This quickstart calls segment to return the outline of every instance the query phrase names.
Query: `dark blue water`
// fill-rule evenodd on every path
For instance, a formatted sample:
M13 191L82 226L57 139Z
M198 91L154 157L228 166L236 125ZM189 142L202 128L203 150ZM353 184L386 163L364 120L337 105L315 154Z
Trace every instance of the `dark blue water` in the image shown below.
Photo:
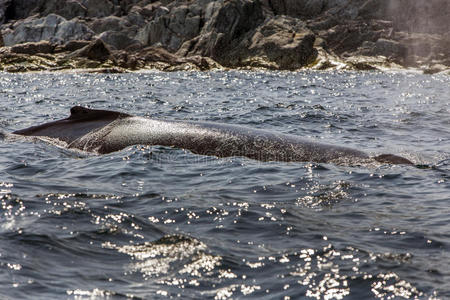
M147 73L112 75L76 74L0 74L0 197L0 299L116 299L127 298L166 299L171 298L194 299L450 299L450 77L407 74L312 72L257 72L167 73ZM196 155L184 150L164 147L133 146L122 151L100 156L64 150L46 142L14 138L5 133L67 116L73 105L118 110L137 115L171 119L204 120L243 125L303 136L326 143L349 146L374 154L389 153L399 154L423 166L337 166L333 164L261 162L239 157L223 158Z

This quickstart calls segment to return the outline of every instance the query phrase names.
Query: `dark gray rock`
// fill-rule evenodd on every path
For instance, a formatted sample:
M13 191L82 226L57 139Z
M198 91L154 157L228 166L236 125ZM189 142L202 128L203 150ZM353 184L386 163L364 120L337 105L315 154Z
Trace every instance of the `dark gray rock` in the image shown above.
M303 19L303 20L315 18L325 14L329 16L333 16L353 20L359 15L359 10L366 0L264 0L263 2L265 7L275 15L286 15Z
M315 36L310 30L306 28L305 23L297 19L286 16L276 16L278 17L268 19L254 31L249 40L244 40L230 55L232 64L239 66L263 67L277 69L295 70L313 62L317 55L317 52L314 47Z
M193 55L198 55L210 57L222 64L227 65L230 58L230 52L238 46L240 42L250 35L264 20L263 11L262 7L259 1L240 0L232 0L226 2L221 6L211 6L210 16L207 23L203 27L199 36L189 42L190 46L186 54Z
M47 0L12 0L10 5L8 9L9 13L9 18L12 19L24 19L28 18L28 17L38 13L40 8L46 1Z
M158 15L155 19L151 21L138 33L137 38L142 44L150 46L153 45L160 45L172 51L177 51L184 42L193 38L200 33L202 23L201 18L201 8L195 3L191 5L182 5L174 7L169 12L167 8L159 7L155 14Z
M184 69L184 64L196 66L201 69L215 65L214 60L227 67L259 67L281 69L297 69L310 64L341 67L346 64L358 68L370 69L374 65L385 66L391 63L434 70L450 64L450 0L413 1L407 0L159 0L0 0L0 45L12 46L27 43L13 48L20 57L38 51L45 53L73 52L86 61L104 59L117 52L124 65L134 68L154 66L164 69L173 65ZM148 60L140 59L138 55L144 55ZM49 50L47 44L57 47ZM163 68L156 62L160 58ZM95 37L95 42L87 45ZM49 41L41 45L39 41Z
M11 0L0 0L0 25L1 25L5 22L6 18L6 12L11 3Z
M90 23L89 27L97 34L107 31L120 31L125 30L131 26L131 24L126 18L122 18L115 16L107 16L107 17L95 19Z
M37 42L43 40L58 44L62 44L71 40L81 39L88 40L93 36L93 32L83 23L76 20L72 20L68 21L60 16L52 14L45 17L36 19L34 18L30 18L26 19L21 22L17 22L16 25L4 32L4 41L7 46L28 42Z
M129 14L127 14L125 18L127 22L128 22L135 28L134 30L136 33L143 27L147 24L147 22L143 15L140 12L143 10L136 10L132 9Z
M88 14L88 9L80 1L74 0L63 0L65 1L59 0L61 1L46 1L40 9L40 16L46 16L50 14L56 14L68 20L75 18L85 18Z
M16 45L12 46L11 48L11 52L16 53L32 55L40 53L42 53L49 54L54 52L55 47L56 46L47 41L41 41L39 42L33 42Z
M66 52L64 51L72 52L82 48L86 46L90 43L90 41L82 40L73 40L68 42L63 45L59 45L55 48L55 52Z
M80 57L84 57L97 61L104 61L110 58L111 56L111 51L108 46L104 44L104 42L100 39L96 39L84 47L71 53L68 57L69 58Z
M404 57L406 53L407 49L405 46L396 41L384 39L385 38L379 38L374 44L374 55L382 55L388 57Z
M302 1L296 0L268 0L267 3L276 15L286 15L296 17L308 17L310 18L318 15L322 13L325 8L326 0L306 0Z
M405 61L405 65L412 66L416 66L421 62L426 63L434 61L441 61L443 62L450 57L449 53L450 45L450 36L434 35L419 33L415 33L413 34L406 34L402 35L399 39L400 43L406 47Z
M340 55L346 52L353 52L360 47L361 47L364 42L376 42L383 35L383 31L378 29L374 23L368 22L361 22L354 20L350 20L344 23L341 23L319 34L326 42L328 46L328 49L339 55Z
M120 8L121 15L125 15L129 14L133 7L141 7L141 8L156 2L157 5L161 5L159 1L151 0L122 0L118 1L112 1L121 7Z
M132 46L136 49L143 48L142 44L138 41L129 37L124 33L116 31L107 31L98 36L98 38L102 40L102 41L110 46L114 49L119 50L125 49L131 46Z
M369 18L389 20L394 21L394 27L396 31L401 31L421 33L440 34L444 34L450 31L450 1L446 0L411 1L407 0L367 0L361 8L359 14L363 18Z
M112 2L113 1L105 0L81 0L80 2L86 7L87 11L87 17L93 17L97 18L106 17L114 14L119 8L115 6Z

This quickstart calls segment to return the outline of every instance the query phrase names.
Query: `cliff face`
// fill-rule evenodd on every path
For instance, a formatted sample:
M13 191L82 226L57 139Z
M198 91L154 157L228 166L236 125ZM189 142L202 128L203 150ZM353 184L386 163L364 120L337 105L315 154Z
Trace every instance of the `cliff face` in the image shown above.
M162 69L182 69L186 68L207 69L221 67L238 68L260 68L293 70L306 67L323 69L330 68L347 68L368 69L395 66L422 68L432 72L448 68L450 63L450 2L446 0L221 0L164 0L160 1L148 0L0 0L0 47L0 68L11 71L29 70L29 62L37 69L56 69L88 67L121 67L127 69L134 69L154 67Z

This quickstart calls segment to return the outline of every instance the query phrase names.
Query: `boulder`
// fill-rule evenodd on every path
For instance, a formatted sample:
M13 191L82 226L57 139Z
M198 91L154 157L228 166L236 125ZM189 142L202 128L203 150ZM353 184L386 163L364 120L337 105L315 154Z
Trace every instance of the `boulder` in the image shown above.
M82 48L88 45L91 42L84 40L72 40L62 45L60 45L55 48L55 52L63 52L67 51L68 52L72 52Z
M71 40L75 40L79 39L88 40L93 36L93 32L83 23L76 20L69 21L58 15L51 14L45 17L36 19L34 18L29 18L15 24L13 28L7 31L4 36L5 45L9 46L21 43L32 42L36 42L44 40L49 41L52 43L61 44L65 43Z
M97 61L104 61L110 58L111 54L111 50L104 43L101 39L96 39L84 47L80 49L75 51L68 55L68 58L80 57L84 57Z
M24 54L33 55L40 53L42 54L43 53L48 54L53 53L55 47L56 46L47 41L41 41L39 42L32 42L21 44L15 45L11 47L11 52L16 53Z
M160 47L148 47L140 51L138 55L146 62L162 62L167 63L173 65L181 63L181 59L177 56Z
M200 70L204 70L217 69L221 66L211 59L199 56L180 57L169 52L163 48L159 47L148 47L141 50L137 55L131 57L139 57L139 59L143 61L146 66L155 67L160 69L169 71L184 70L195 69Z
M108 31L101 33L98 38L102 40L102 41L110 46L114 49L119 50L127 48L131 46L135 48L142 48L142 44L138 41L129 37L124 33L116 31Z

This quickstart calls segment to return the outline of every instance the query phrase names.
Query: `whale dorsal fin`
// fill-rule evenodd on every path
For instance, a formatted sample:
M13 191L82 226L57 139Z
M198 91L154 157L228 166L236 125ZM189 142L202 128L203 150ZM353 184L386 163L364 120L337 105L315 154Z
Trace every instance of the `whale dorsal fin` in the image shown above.
M96 120L105 118L110 119L129 117L130 115L124 113L113 111L104 110L90 109L85 107L79 106L75 106L70 109L70 113L71 113L68 119L71 120Z

